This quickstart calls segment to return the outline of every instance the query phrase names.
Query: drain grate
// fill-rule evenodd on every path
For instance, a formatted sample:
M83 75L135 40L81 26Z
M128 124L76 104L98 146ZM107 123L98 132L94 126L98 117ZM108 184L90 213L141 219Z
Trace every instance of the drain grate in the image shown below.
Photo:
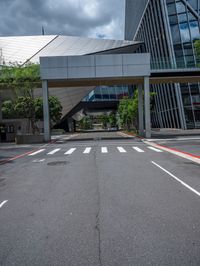
M64 166L70 163L67 161L53 161L55 162L50 162L46 164L49 166Z

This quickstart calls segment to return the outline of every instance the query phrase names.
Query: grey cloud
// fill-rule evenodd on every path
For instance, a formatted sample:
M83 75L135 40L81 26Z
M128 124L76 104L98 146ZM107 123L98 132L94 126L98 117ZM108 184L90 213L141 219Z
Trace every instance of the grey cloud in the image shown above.
M44 26L46 34L55 34L72 35L94 37L123 39L124 21L124 0L56 0L0 0L1 19L0 36L19 35L30 35L41 34L41 28Z

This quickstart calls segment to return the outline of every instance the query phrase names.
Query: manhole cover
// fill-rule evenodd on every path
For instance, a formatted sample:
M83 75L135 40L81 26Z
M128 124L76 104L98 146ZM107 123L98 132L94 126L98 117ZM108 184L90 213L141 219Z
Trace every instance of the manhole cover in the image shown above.
M65 161L53 161L55 162L51 162L47 163L47 165L52 166L63 166L69 164L69 162Z

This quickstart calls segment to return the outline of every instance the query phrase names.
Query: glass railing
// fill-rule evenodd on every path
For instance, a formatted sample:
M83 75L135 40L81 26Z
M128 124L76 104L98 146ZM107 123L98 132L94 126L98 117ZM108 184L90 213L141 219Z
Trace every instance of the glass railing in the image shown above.
M200 61L196 62L197 63L191 62L185 62L182 58L178 59L175 60L177 61L170 61L169 58L166 58L162 59L152 59L150 64L151 66L151 70L174 69L184 69L189 68L187 69L196 68L200 68Z

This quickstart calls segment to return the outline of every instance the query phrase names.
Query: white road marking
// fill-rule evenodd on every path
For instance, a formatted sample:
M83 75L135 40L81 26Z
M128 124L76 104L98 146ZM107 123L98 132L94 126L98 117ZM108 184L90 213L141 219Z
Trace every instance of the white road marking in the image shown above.
M157 141L155 142L166 141L164 142L172 141L174 142L179 141L183 141L187 140L185 141L192 140L200 140L200 138L198 137L191 137L185 138L181 137L177 137L175 138L171 138L165 139L159 138L161 139L146 139L147 141L152 142Z
M1 203L0 204L0 208L1 208L9 201L7 200L6 200Z
M46 154L51 155L52 155L56 153L62 149L58 148L53 150L50 152Z
M101 150L102 153L108 153L108 151L107 147L102 147Z
M137 147L133 147L133 149L140 153L144 153L144 150L141 149Z
M83 153L85 154L89 154L91 150L91 147L87 147L84 151Z
M65 151L65 155L69 155L73 153L76 149L77 148L73 148L69 149L66 153Z
M28 155L29 156L33 156L40 153L44 151L46 149L41 149Z
M122 147L117 147L117 149L118 149L120 153L126 153L126 150Z
M32 161L35 163L44 162L45 160L46 159L41 159L39 160L37 159Z
M180 179L165 169L153 161L151 161L152 163L153 164L165 172L173 178L184 186L197 195L200 196L200 192L199 192L190 186L186 183L184 182Z
M164 152L156 148L152 147L147 147L150 149L157 152L161 152L159 153Z

